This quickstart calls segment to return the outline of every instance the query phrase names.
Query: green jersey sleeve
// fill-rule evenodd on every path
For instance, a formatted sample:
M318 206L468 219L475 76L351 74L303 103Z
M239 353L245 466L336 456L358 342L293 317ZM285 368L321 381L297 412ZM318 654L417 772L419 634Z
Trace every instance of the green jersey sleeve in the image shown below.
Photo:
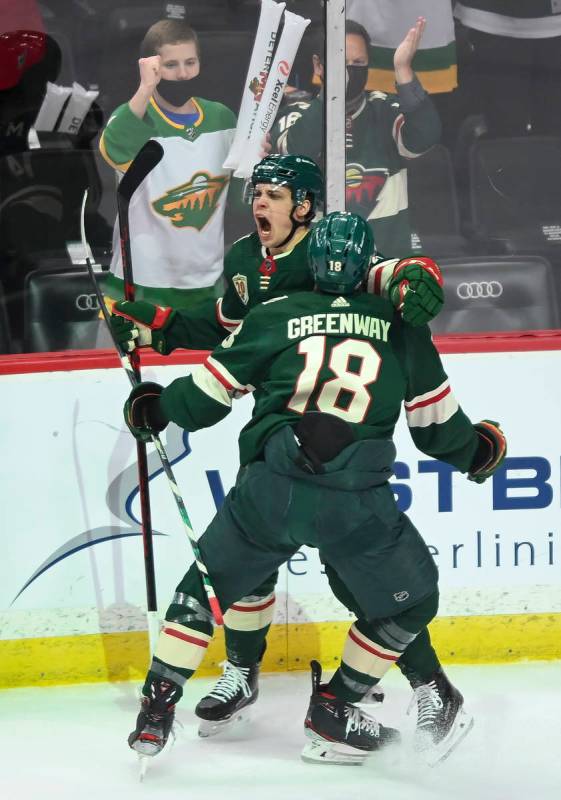
M220 322L228 332L234 331L247 314L250 306L249 286L245 275L240 274L240 270L254 267L252 255L247 251L247 241L250 237L243 237L232 245L224 260L224 272L225 290L221 301L217 306L217 314Z
M242 324L215 349L205 362L190 375L173 381L164 391L161 398L162 409L169 419L189 431L212 426L225 417L231 409L232 400L253 391L265 374L270 360L268 349L262 343L264 337L259 335L262 330L263 314L259 308L254 310L247 322Z
M432 342L430 331L427 325L413 328L404 323L402 327L405 346L405 369L407 386L404 404L409 431L415 444L421 451L434 458L448 462L464 473L470 469L477 446L478 438L472 424L456 400L438 353Z
M148 140L158 133L147 114L140 120L130 109L127 103L116 109L110 118L102 134L99 144L101 155L111 166L121 171L126 171L130 163Z
M215 347L227 336L229 331L221 324L218 314L218 308L220 301L210 299L203 305L199 306L195 313L186 309L175 309L173 316L162 337L162 344L158 346L158 351L165 355L177 348L211 350Z

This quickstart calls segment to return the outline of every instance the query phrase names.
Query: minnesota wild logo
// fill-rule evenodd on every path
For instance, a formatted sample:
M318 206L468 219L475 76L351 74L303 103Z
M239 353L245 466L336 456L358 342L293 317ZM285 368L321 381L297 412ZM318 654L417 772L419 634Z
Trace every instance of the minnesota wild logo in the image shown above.
M169 218L174 227L191 227L201 230L211 218L216 208L219 197L228 183L228 178L222 175L212 176L206 172L196 172L190 181L168 191L160 198L151 203L156 213Z
M238 273L232 277L232 281L237 292L242 302L247 305L249 301L249 296L248 283L247 276Z
M268 76L268 72L261 71L259 75L252 78L247 86L254 96L256 102L260 102Z

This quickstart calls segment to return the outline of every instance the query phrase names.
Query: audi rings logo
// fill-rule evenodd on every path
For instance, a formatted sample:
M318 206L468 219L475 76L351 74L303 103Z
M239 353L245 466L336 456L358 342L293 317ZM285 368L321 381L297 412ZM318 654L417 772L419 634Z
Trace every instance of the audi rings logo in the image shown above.
M83 311L92 311L99 310L99 305L96 294L92 293L93 294L80 294L76 296L75 301L75 305L78 310Z
M456 291L459 298L463 300L471 299L490 298L497 298L501 296L503 292L503 285L498 281L482 281L480 282L463 282L458 285Z

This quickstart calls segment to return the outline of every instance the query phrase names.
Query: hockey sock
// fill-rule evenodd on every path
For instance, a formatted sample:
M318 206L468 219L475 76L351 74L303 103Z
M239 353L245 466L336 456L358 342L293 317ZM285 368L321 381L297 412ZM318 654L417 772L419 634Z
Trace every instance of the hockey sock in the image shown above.
M167 665L153 657L149 671L148 671L142 691L143 696L150 697L150 684L154 681L159 681L161 680L173 682L179 687L177 692L176 703L181 699L183 692L183 684L193 675L193 670L187 670Z
M334 695L338 699L354 703L359 702L370 688L378 683L379 679L353 669L343 662L336 671L326 687L327 692Z
M440 667L440 662L436 653L431 643L429 631L425 627L408 646L397 662L398 667L409 682L426 682L429 676Z
M274 610L275 596L272 592L264 596L253 595L243 598L229 608L224 616L226 652L230 662L241 667L250 666L260 661L265 648L265 639L273 618Z
M356 702L374 685L378 682L389 668L402 654L398 644L392 641L393 646L389 647L388 636L381 635L381 629L385 621L379 621L370 623L360 619L351 626L348 633L340 666L326 687L327 691L333 694L339 699L351 702Z
M143 690L144 695L148 693L148 688L152 679L169 680L181 686L191 677L201 663L213 634L212 616L208 608L204 607L194 595L180 589L199 589L200 579L191 568L178 588L167 611L166 615Z
M419 604L394 617L370 620L360 619L350 627L344 649L341 664L326 689L340 699L355 702L363 696L369 688L377 683L393 663L397 663L404 652L415 640L419 631L427 631L426 626L436 613L438 606L438 594L436 592ZM427 666L432 656L436 657L427 633L427 638L421 640L418 650L413 651L416 664L420 664L425 657Z
M225 627L225 633L226 651L228 659L231 663L239 667L246 667L254 665L260 661L265 648L265 639L270 626L269 625L256 631L238 631Z

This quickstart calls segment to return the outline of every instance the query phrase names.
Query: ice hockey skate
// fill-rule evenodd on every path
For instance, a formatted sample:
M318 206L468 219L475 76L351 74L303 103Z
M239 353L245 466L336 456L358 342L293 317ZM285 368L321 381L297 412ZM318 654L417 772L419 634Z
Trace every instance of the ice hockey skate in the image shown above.
M221 663L223 674L217 682L211 692L200 700L195 709L195 713L201 720L199 727L199 736L204 738L213 736L232 728L249 719L249 707L258 699L258 679L261 662L245 667L238 666L228 661Z
M474 723L473 715L467 714L463 707L463 696L450 682L440 667L424 683L413 681L414 694L409 709L417 704L417 722L414 743L415 750L429 766L434 766L446 759L470 731Z
M352 703L337 699L328 693L325 686L321 684L321 665L316 661L312 661L312 694L304 725L306 735L312 740L303 749L301 757L305 762L347 765L360 765L375 752L389 745L400 742L400 735L397 730L383 726Z
M141 702L141 709L136 722L136 728L128 737L128 745L139 754L140 762L140 780L143 780L147 766L147 757L152 757L159 754L165 746L171 733L173 736L173 726L175 714L175 705L181 688L172 682L161 680L153 680L150 685L150 696L143 696Z

